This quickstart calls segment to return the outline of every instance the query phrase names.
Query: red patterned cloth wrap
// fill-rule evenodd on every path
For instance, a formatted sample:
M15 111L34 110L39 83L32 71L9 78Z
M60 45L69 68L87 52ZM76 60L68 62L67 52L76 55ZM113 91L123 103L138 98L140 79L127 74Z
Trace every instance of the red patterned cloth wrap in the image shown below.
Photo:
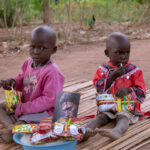
M98 107L100 112L111 111L116 112L120 112L124 110L132 112L133 111L134 111L136 103L137 102L133 99L136 99L131 95L133 94L129 94L123 97L124 98L118 98L114 96L116 95L110 94L98 94L96 98L97 104Z
M38 125L34 124L20 124L22 125L17 125L12 128L12 133L34 133L38 131Z
M37 132L32 135L30 139L30 143L33 144L41 144L47 142L52 141L58 138L58 136L54 135L53 135L52 131L50 131L44 134L41 134Z
M45 117L47 118L43 118L40 122L38 129L38 131L40 134L44 134L48 132L50 132L51 128L52 117Z
M79 140L79 141L83 139L83 134L81 122L81 119L75 118L61 118L57 120L54 124L53 134L58 136L61 137L65 138L67 140Z

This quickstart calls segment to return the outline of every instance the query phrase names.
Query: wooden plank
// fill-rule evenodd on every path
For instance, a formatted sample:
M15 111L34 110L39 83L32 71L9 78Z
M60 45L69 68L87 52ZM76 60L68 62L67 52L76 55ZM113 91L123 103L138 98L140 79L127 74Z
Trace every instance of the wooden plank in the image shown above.
M64 91L71 92L77 92L84 88L92 85L92 81L87 81L89 82L81 83L77 84L70 87L64 88Z
M8 149L6 150L24 150L24 148L22 146L15 143L15 145L14 145Z
M76 84L80 83L87 82L84 78L84 81L83 79L81 80L72 80L65 82L64 87L64 88L75 85Z
M121 143L127 139L138 133L143 131L149 128L150 128L150 124L149 123L147 124L139 129L140 130L137 130L133 132L129 133L117 140L103 147L101 150L108 150L116 145Z
M90 96L95 97L96 100L96 93L95 89L90 89L92 90L87 91L87 93L85 93L82 95L81 96L82 101L83 99L88 98L88 100Z
M113 150L120 149L124 150L128 150L129 149L138 143L139 143L145 139L148 139L146 138L150 137L150 133L149 135L150 132L150 129L148 129L144 130L144 131L137 134L128 139L127 139L123 142L122 143L117 145L110 149Z
M147 119L130 126L128 130L124 135L124 136L117 140L112 142L109 138L103 137L102 136L98 134L87 141L77 145L77 150L102 150L119 149L126 150L124 149L129 149L136 150L132 148L135 147L139 148L143 145L143 141L149 139L147 143L146 141L145 144L150 143L150 138L149 140L150 135L147 133L150 133L150 120ZM91 81L76 80L66 81L64 91L73 92L77 92L81 93L81 98L79 108L78 116L83 116L92 114L96 114L97 107L96 104L95 88L93 86L92 81ZM13 143L10 145L0 143L0 149L5 150L21 150L24 148L22 148L18 145ZM145 101L142 105L142 109L143 111L150 110L150 94L148 94ZM110 128L114 127L114 122L110 123L103 127L104 128ZM86 125L88 121L90 121L90 119L88 120L83 120L83 124ZM147 90L147 93L150 93L150 90ZM2 128L1 125L0 128Z
M77 145L77 150L82 150L84 147L88 150L96 150L100 145L102 147L110 143L110 140L108 138L100 136L98 133L96 136L92 137L87 141L82 143L82 145L78 144L80 145Z
M93 85L86 87L80 90L80 93L83 94L90 92L91 92L92 89L96 91L96 90Z
M83 98L84 99L81 98L80 102L82 103L86 101L95 102L96 105L96 99L95 95L91 95L91 96Z
M89 111L93 110L95 110L95 106L91 105L86 108L87 109L81 110L81 108L79 114L83 114L84 116L84 114L88 115ZM93 112L94 111L92 111L92 112Z
M12 146L13 148L16 147L16 145L19 145L13 142L13 143L9 143L9 144L0 144L0 150L9 150ZM18 147L18 146L17 147Z
M147 138L149 139L145 141L141 141L143 142L138 144L137 145L130 149L131 150L137 150L141 148L141 150L142 150L143 147L148 144L150 145L150 138Z
M78 148L78 149L82 149L82 147L87 147L88 149L92 149L96 150L97 149L101 149L101 147L103 147L111 143L111 142L109 138L106 138L107 140L106 139L104 143L103 138L105 137L102 137L97 135L94 137L89 139L88 141L83 143L83 145L81 142L81 146L79 143ZM138 122L139 123L133 125L129 127L129 129L125 135L128 135L128 133L131 133L137 130L146 124L150 124L150 120L145 120ZM103 127L104 128L112 128L114 125L114 121L112 125L112 123L110 123ZM102 143L100 142L103 141ZM89 145L90 143L90 147Z
M140 121L135 124L130 125L128 130L125 134L125 135L131 132L134 132L134 130L137 130L143 126L150 123L150 120L144 120Z

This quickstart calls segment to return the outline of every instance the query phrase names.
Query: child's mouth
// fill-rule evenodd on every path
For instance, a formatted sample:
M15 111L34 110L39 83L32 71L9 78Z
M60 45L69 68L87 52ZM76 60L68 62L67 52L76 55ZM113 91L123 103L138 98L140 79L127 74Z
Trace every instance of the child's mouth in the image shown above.
M33 57L34 60L39 60L41 58L37 57Z
M126 64L127 62L127 60L122 60L121 59L120 64Z

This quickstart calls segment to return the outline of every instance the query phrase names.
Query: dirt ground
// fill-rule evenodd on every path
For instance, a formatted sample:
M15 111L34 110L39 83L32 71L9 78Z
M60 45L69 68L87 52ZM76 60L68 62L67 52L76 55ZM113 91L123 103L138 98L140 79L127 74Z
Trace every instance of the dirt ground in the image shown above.
M104 55L105 43L101 42L97 42L97 43L86 44L69 46L66 48L62 50L58 50L57 53L52 56L52 58L56 63L65 76L66 81L73 80L79 80L83 79L88 80L92 80L96 70L100 64L101 64L108 61L108 58ZM147 88L150 89L150 71L149 67L150 63L150 40L134 40L132 41L131 42L131 50L130 61L135 64L140 68L143 70L144 77L146 85ZM7 79L13 77L15 77L20 71L20 67L21 65L29 55L27 48L24 52L18 53L14 53L6 55L1 55L0 58L0 79ZM2 89L0 89L0 100L4 100L4 93ZM141 149L145 150L149 149L149 144L144 147Z
M70 46L62 50L58 50L57 53L52 56L52 58L56 63L65 76L66 81L71 80L78 80L83 79L88 80L92 80L93 77L98 66L108 60L106 56L104 55L105 43L99 42L96 43L86 44ZM144 78L146 83L146 87L150 89L150 81L149 79L150 75L150 71L149 67L150 63L150 40L133 40L135 41L131 41L131 50L130 61L135 64L140 68L143 70ZM11 77L15 77L20 71L20 67L21 65L29 55L27 49L25 52L21 53L14 53L6 56L2 56L0 59L0 79L6 79ZM3 91L1 88L0 93L0 99L4 99Z

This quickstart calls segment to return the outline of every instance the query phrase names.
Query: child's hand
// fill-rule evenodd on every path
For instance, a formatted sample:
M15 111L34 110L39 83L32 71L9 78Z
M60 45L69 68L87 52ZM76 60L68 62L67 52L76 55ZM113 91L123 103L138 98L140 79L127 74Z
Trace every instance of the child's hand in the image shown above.
M116 69L111 75L114 79L115 79L123 75L124 74L124 70L122 66L121 66L117 68Z
M16 106L14 107L10 107L14 110L12 111L11 112L8 108L8 106L6 106L6 111L8 115L11 115L15 113L15 110Z
M128 94L132 92L130 88L121 88L117 90L115 94L116 97L122 98Z
M9 79L7 80L0 80L0 87L2 87L7 90L11 90L12 86L14 88L16 84L16 81L13 79Z
M116 80L116 78L117 78L124 74L124 70L122 66L119 67L114 70L116 71L112 71L114 72L109 76L107 81L105 90L109 88L110 87L114 80Z

